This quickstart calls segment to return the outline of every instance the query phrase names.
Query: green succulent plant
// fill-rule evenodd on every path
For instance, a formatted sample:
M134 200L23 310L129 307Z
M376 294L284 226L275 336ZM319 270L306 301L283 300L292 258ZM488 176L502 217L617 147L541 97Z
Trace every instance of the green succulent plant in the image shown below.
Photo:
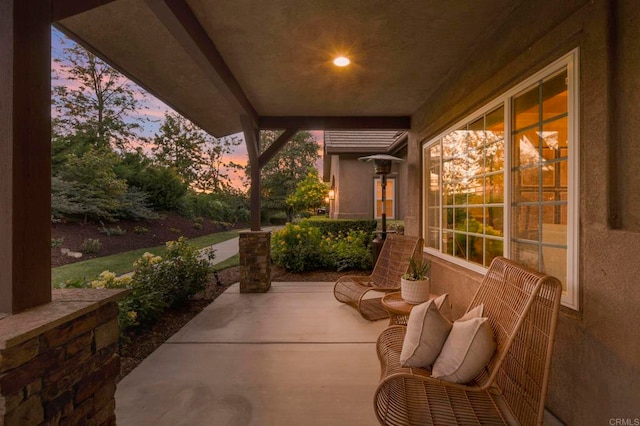
M408 272L401 277L406 280L417 281L424 280L428 278L427 274L430 269L431 265L431 261L421 259L417 261L413 258L410 258Z

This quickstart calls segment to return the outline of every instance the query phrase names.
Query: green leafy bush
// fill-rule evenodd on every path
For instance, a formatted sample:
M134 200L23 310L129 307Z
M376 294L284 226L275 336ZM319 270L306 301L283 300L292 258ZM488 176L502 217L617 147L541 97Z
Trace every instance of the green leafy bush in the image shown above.
M354 269L360 269L364 270L371 269L372 265L372 255L371 248L372 234L361 230L349 230L346 234L341 232L337 234L330 233L323 238L324 249L332 259L332 266L338 271Z
M349 230L345 232L329 233L323 232L321 228L315 226L315 221L303 221L298 224L288 224L282 229L273 234L271 244L271 254L274 263L290 271L299 272L323 268L334 269L339 271L351 269L370 269L372 265L371 245L372 233L360 230Z
M274 214L269 217L268 221L270 225L283 225L287 223L288 219L286 214L281 212L279 212Z
M375 220L361 219L332 219L320 217L314 217L308 220L304 220L300 223L309 223L313 226L321 229L322 234L326 234L330 233L337 234L341 232L345 234L351 230L359 230L368 233L373 233L376 229L377 223Z
M149 229L143 226L134 226L133 231L136 234L147 234L149 231Z
M102 244L99 239L85 239L82 244L80 251L86 254L90 254L99 252L102 247Z
M307 225L293 224L289 223L282 229L276 232L272 235L271 248L271 254L273 262L277 265L281 266L290 271L299 272L327 267L331 264L331 260L322 244L322 234L319 228Z
M108 228L103 225L102 227L98 229L99 232L104 234L108 236L121 236L125 234L126 234L126 230L121 228L120 226Z
M213 252L208 252L208 258L201 258L199 251L194 247L188 244L185 238L181 237L176 241L166 242L167 251L164 257L156 256L150 253L146 253L134 263L134 272L132 276L116 277L114 273L107 271L102 272L98 279L91 282L90 286L94 288L123 288L130 289L130 293L120 302L120 313L119 322L122 331L131 326L152 324L166 308L185 303L191 297L205 287L208 275L211 271L210 261L214 256Z
M61 248L64 242L64 237L59 237L61 238L51 238L51 248Z
M240 222L248 222L250 214L247 196L239 191L228 190L212 193L199 193L191 192L186 195L182 200L179 211L185 216L193 218L203 217L211 219L216 221L229 222L233 224Z
M116 212L116 216L121 219L130 219L134 220L151 219L157 219L161 216L150 207L149 195L141 189L132 186L127 188L127 190L120 198L120 209Z

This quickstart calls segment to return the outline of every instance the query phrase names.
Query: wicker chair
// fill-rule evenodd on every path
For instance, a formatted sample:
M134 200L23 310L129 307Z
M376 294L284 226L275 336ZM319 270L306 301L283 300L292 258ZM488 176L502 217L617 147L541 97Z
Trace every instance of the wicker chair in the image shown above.
M497 342L497 349L487 368L473 382L466 385L455 384L432 378L428 369L400 368L400 358L406 326L394 326L387 328L378 338L377 349L383 376L373 399L378 420L384 425L464 425L503 424L542 425L550 362L560 304L561 286L559 280L526 269L504 258L495 258L468 309L484 303L484 315L488 316Z
M387 292L398 291L400 287L400 280L402 275L407 272L410 257L420 258L422 254L423 238L392 234L389 234L386 239L371 275L367 276L343 276L338 279L334 287L334 295L338 301L348 304L356 308L365 319L372 321L388 318L390 314L381 306L381 297L371 298L363 298L369 291Z

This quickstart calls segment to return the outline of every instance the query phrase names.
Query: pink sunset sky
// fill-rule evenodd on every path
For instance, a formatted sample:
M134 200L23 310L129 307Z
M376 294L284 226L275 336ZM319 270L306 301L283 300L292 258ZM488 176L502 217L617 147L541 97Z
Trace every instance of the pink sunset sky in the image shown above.
M143 135L151 139L158 132L164 118L164 114L169 111L174 112L174 110L161 101L138 86L134 82L129 82L136 90L136 96L142 107L133 118L140 118L144 119L143 126ZM74 43L58 30L52 28L52 70L58 74L59 78L52 78L52 85L65 85L68 87L78 86L76 82L65 79L59 64L55 60L62 57L64 46L70 46ZM228 136L234 136L241 141L232 154L228 155L224 160L225 164L231 162L241 165L246 165L248 161L248 157L243 132ZM323 130L311 131L310 132L318 143L318 150L320 157L317 163L318 170L322 171L322 153L324 134ZM229 169L228 173L233 186L240 189L247 189L242 181L244 177L234 169ZM145 145L141 141L139 145Z

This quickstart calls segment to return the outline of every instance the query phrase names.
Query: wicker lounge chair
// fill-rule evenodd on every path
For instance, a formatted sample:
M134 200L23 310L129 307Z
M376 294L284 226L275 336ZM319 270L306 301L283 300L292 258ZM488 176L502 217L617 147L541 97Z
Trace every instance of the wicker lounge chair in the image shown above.
M365 319L372 321L388 318L390 314L381 306L381 297L371 298L363 298L369 291L387 292L398 291L400 287L400 278L407 270L410 257L419 258L422 254L423 238L393 234L389 234L386 239L377 261L370 276L343 276L338 279L334 287L334 295L338 301L348 304L356 308Z
M508 424L542 425L551 356L560 303L561 286L558 280L526 269L504 258L495 258L468 309L484 303L484 315L488 316L497 342L497 349L487 368L473 382L466 385L455 384L432 378L428 369L400 368L400 358L406 326L392 326L383 331L378 340L377 349L383 376L373 399L378 420L385 425L450 425Z

